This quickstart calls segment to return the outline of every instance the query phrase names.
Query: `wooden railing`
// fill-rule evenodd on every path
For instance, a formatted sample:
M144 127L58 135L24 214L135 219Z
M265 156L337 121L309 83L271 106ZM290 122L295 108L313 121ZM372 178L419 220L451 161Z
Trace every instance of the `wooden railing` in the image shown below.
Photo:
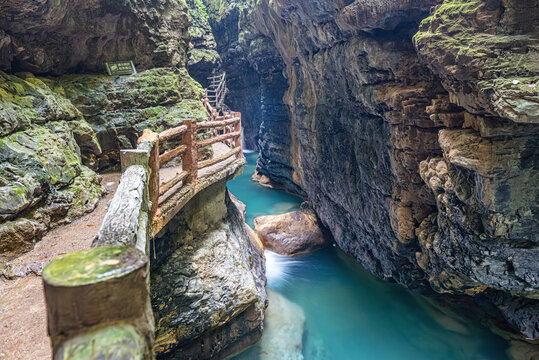
M192 119L184 120L182 125L168 129L160 133L156 133L146 129L138 140L139 144L151 142L153 146L150 154L149 165L150 171L149 188L151 227L151 236L156 235L177 212L177 207L170 203L175 195L186 187L196 187L200 176L206 176L212 173L204 174L199 171L220 163L232 157L243 158L241 134L241 112L228 112L221 116L211 105L207 97L204 101L204 105L210 114L211 120L207 122L198 122ZM227 152L206 160L199 161L199 150L212 145L221 141L231 149ZM182 169L172 177L164 182L160 181L159 169L177 158L181 158ZM165 152L160 152L160 146L168 142L177 141L181 136L181 145ZM199 135L204 135L210 133L211 137L199 141ZM123 157L130 151L122 152Z
M154 320L151 308L149 280L150 241L195 195L217 182L228 180L239 174L245 161L241 150L241 114L236 112L219 115L206 98L203 104L211 115L210 121L183 120L182 125L157 133L145 129L136 148L121 151L122 174L119 186L109 204L100 229L92 245L92 249L61 256L51 262L44 270L43 276L48 315L48 329L52 340L54 359L77 358L86 358L88 351L98 354L113 354L121 344L129 346L143 359L153 359L154 329ZM208 159L199 159L199 150L219 142L226 144L222 152ZM160 169L174 160L181 158L181 166L170 167L178 171L169 179L160 183ZM172 150L161 151L161 147L168 143ZM109 334L119 334L117 338L109 339Z

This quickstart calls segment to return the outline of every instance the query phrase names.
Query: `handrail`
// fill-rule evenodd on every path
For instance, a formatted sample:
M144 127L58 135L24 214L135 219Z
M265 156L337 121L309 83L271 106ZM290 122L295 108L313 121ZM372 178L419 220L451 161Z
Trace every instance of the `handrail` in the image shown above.
M198 193L215 183L236 176L244 162L242 151L241 130L241 114L237 112L220 115L206 97L203 102L211 121L199 123L192 119L184 120L181 125L157 133L146 129L138 140L137 149L121 150L122 176L117 190L110 204L98 234L92 243L92 249L63 256L53 261L44 271L44 287L47 305L49 334L52 338L54 358L63 358L63 345L71 341L82 345L74 351L78 356L94 345L94 339L78 336L82 334L108 334L119 326L124 327L132 333L141 353L146 353L145 358L154 358L153 347L155 338L153 312L147 310L151 308L149 280L150 240ZM221 141L229 146L229 150L210 159L203 159L199 162L198 149ZM182 169L165 182L160 183L160 170L162 166L181 157ZM72 282L65 272L66 267L76 268L77 274ZM168 151L160 152L160 145L173 141L167 147ZM198 141L198 135L210 133L211 137ZM102 274L111 265L115 271ZM112 348L115 343L106 343L103 347ZM59 283L56 274L67 284ZM226 161L225 166L216 166ZM84 274L77 273L84 268ZM77 282L84 278L83 284Z
M221 120L206 122L199 124L198 128L201 129L206 129L223 127L234 124L242 120L238 117L234 118L225 120Z
M192 119L184 120L182 125L171 128L159 133L155 133L149 130L145 130L139 142L152 138L153 148L151 153L149 166L151 175L150 177L149 196L151 203L151 222L152 234L156 234L165 224L162 220L163 214L163 206L173 194L189 186L196 186L199 179L198 171L225 161L234 156L238 158L243 157L241 135L241 113L237 112L229 113L220 116L217 110L212 107L208 98L204 98L203 103L210 116L210 121L204 122L198 122ZM197 150L220 142L230 146L230 151L217 157L199 162ZM159 170L166 164L171 162L181 156L182 170L164 183L160 182ZM173 149L160 153L160 145L177 139L181 136L181 145L177 145ZM207 130L212 130L212 137L198 141L198 135L205 134ZM170 193L173 188L174 192Z
M224 72L220 75L211 76L207 78L210 82L209 86L206 90L206 97L213 102L213 106L218 109L221 109L223 104L226 93L226 74Z

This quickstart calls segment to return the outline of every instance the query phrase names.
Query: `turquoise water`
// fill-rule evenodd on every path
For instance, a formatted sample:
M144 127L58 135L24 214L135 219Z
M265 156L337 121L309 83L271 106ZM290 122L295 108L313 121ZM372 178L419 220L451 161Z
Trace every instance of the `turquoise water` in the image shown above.
M302 308L306 318L302 354L306 360L325 359L329 360L358 359L411 359L416 360L507 359L506 353L507 343L478 324L466 323L443 314L422 297L401 286L381 281L370 274L343 252L333 246L315 253L293 258L285 258L272 255L268 256L268 288L279 293ZM256 216L290 211L298 208L302 200L283 191L264 188L250 180L256 161L256 154L245 154L248 162L243 175L228 183L230 191L247 205L247 222L251 223ZM257 356L251 355L246 357L256 360Z
M273 189L261 186L250 178L255 172L257 153L244 153L248 163L244 167L244 171L242 175L233 180L228 182L227 186L231 193L235 195L240 200L247 205L246 214L246 221L252 228L254 218L263 215L279 214L288 212L298 210L302 199L285 191Z

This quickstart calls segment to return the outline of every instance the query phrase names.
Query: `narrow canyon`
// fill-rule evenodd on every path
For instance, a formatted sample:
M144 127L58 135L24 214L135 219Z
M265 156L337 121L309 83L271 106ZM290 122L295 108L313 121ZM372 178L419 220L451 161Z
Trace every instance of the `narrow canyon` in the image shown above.
M11 0L0 3L0 296L0 359L291 359L539 359L539 0L95 0Z

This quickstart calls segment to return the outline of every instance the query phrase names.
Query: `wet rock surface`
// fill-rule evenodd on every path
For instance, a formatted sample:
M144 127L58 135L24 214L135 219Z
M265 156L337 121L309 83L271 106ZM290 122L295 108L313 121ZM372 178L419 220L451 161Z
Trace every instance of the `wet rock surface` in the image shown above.
M102 171L117 167L119 163L119 149L124 148L134 148L139 137L144 129L160 132L168 128L180 125L184 119L192 118L202 121L209 119L201 101L204 95L202 87L190 77L185 69L166 68L156 68L130 76L112 77L101 75L68 75L56 78L53 84L55 91L65 95L80 111L95 132L100 146L100 152L96 153L88 146L84 147L85 161L95 169Z
M207 10L202 1L198 0L187 0L186 2L191 20L189 31L191 38L189 46L187 67L191 76L206 88L210 85L207 78L218 71L221 64L221 59L219 54L216 49L216 44L209 21Z
M156 350L158 358L173 359L197 358L202 359L219 359L238 351L257 341L262 333L266 297L265 288L265 266L263 254L257 250L257 245L251 243L241 212L225 193L225 183L218 183L196 197L179 213L175 221L159 235L156 241L157 260L152 262L152 303L156 320Z
M98 177L95 173L83 164L79 144L76 138L84 138L89 146L100 149L95 134L76 107L65 97L55 93L50 86L40 79L30 76L25 78L0 73L0 135L0 251L2 260L6 260L32 248L34 242L50 229L60 224L68 222L94 209L102 193Z
M297 211L278 215L261 216L254 219L255 232L257 233L266 249L282 255L292 256L311 252L324 247L330 244L328 238L324 235L315 213L310 211Z
M204 2L209 16L209 21L217 45L216 49L220 56L222 62L220 70L227 72L227 86L229 91L226 98L226 103L229 107L242 112L242 122L244 133L245 147L253 150L265 148L261 156L268 152L273 154L272 162L274 178L278 171L282 173L281 182L288 182L292 175L292 166L290 162L290 131L286 125L290 122L290 116L286 105L282 100L288 86L286 79L283 73L285 64L269 37L257 31L249 16L249 2L241 0L224 3L220 7L217 2L209 0ZM259 131L262 126L265 131Z

